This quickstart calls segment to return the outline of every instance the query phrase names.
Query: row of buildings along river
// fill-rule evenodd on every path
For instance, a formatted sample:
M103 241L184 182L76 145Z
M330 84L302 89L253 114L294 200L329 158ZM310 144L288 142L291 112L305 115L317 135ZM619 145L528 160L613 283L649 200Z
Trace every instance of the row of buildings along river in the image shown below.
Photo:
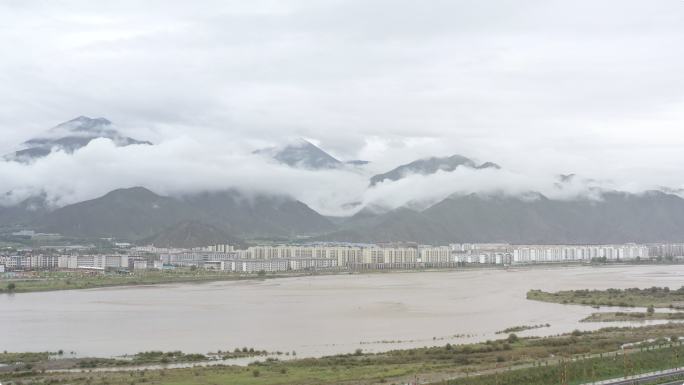
M422 245L412 242L388 242L369 245L353 244L323 244L254 246L244 250L235 250L228 245L217 245L187 250L157 250L153 248L142 248L146 251L159 253L165 265L185 266L194 264L209 268L228 270L238 270L262 268L266 271L286 269L296 270L308 268L326 268L343 267L351 269L380 269L461 266L465 264L493 264L506 265L517 264L589 262L593 260L627 261L637 259L648 259L650 246L633 244L619 245L589 245L585 246L569 245L521 245L499 244L456 244L438 247ZM248 262L255 267L245 267ZM288 267L282 268L283 262Z
M463 266L467 264L502 265L549 263L576 263L596 261L620 261L645 260L657 257L680 258L684 255L684 244L639 245L635 244L607 245L515 245L500 243L453 244L439 247L418 244L414 242L388 242L375 244L359 244L337 243L290 245L262 245L250 247L245 250L236 250L230 245L214 245L189 249L165 249L152 246L129 249L130 255L32 255L0 256L0 272L6 269L13 270L25 268L58 268L67 269L90 268L105 269L109 268L130 269L162 268L166 266L183 267L196 266L200 268L242 272L318 269L383 269ZM136 253L155 254L156 258L141 258Z

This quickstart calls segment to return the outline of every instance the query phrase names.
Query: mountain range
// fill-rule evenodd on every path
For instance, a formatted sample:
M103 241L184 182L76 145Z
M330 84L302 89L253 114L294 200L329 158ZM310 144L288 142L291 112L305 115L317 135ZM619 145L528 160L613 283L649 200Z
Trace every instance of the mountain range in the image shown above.
M444 245L449 243L472 242L504 242L518 244L578 244L670 242L684 242L684 199L658 191L649 191L642 194L635 194L613 191L602 191L601 200L584 199L566 200L551 200L539 193L523 198L504 196L491 196L475 194L452 196L420 212L404 209L397 209L387 213L374 215L366 213L364 221L343 231L311 238L315 241L382 241L411 240L426 244ZM356 220L352 216L349 221Z
M19 224L42 231L80 238L107 237L132 239L169 245L188 245L225 240L238 244L241 237L309 237L311 241L370 242L403 240L439 245L457 242L566 243L684 242L684 199L677 195L681 190L660 187L660 191L649 191L639 194L593 189L594 199L580 197L570 200L551 199L533 191L523 196L472 194L455 194L428 207L408 204L404 207L392 208L369 204L350 217L324 217L304 203L283 194L247 194L237 190L209 191L183 196L162 196L142 187L112 190L102 197L57 208L51 206L43 193L28 198L14 206L0 208L0 225ZM27 141L24 145L36 151L12 154L8 161L27 159L58 149L73 152L99 136L114 140L119 145L150 144L121 136L106 119L79 118L55 127L42 137ZM492 162L479 163L460 155L416 160L370 178L369 189L381 190L379 184L392 183L413 174L428 175L440 172L451 173L462 167L478 171L500 169ZM267 156L288 166L322 171L347 167L364 167L365 161L341 162L307 141L301 140L289 145L255 151L258 155ZM573 182L577 177L572 175L559 175L557 187Z
M42 232L61 234L65 236L81 238L116 238L139 239L157 235L183 220L195 220L234 235L257 236L289 236L326 233L336 229L331 222L302 203L289 198L260 196L255 198L243 196L234 191L228 191L216 193L204 193L179 199L158 195L142 187L115 190L99 198L70 205L57 209L26 223Z

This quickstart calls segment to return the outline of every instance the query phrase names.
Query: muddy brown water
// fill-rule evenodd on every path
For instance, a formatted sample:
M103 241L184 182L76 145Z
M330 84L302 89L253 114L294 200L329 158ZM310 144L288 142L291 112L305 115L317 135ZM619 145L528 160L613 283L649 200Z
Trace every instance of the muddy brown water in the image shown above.
M619 266L615 267L585 267L425 272L402 272L289 278L261 281L220 282L108 288L0 295L0 351L75 351L77 356L107 357L152 350L204 353L247 347L270 351L297 351L297 358L352 352L358 348L371 352L414 347L464 343L504 337L494 332L513 326L547 324L551 327L526 331L517 334L541 336L568 332L575 329L590 330L613 325L641 325L658 321L589 324L578 321L596 310L586 306L550 304L525 299L528 289L541 289L546 291L664 286L677 289L684 284L684 266Z

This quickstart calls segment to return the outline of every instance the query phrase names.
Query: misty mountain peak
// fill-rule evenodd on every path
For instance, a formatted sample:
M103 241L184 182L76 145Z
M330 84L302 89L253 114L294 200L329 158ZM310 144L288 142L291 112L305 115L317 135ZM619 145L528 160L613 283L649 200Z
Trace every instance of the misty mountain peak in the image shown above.
M141 144L152 145L152 143L144 141L140 141L124 136L115 129L113 123L102 117L94 119L83 116L79 117L59 125L49 130L44 133L21 144L23 149L7 155L4 158L9 161L29 162L32 160L46 156L55 150L62 150L70 154L77 150L86 146L93 140L99 138L106 138L111 140L118 146L126 146L136 144Z
M254 151L253 153L270 157L280 162L288 165L292 167L299 167L311 169L324 169L339 168L343 163L336 159L308 141L301 138L283 146L267 148Z
M484 163L478 166L474 161L461 155L457 154L449 157L431 157L417 160L408 164L402 165L386 173L373 176L371 179L371 187L380 182L387 180L396 181L404 178L410 175L415 174L428 175L437 173L439 171L451 172L460 166L476 169L501 169L496 163L488 162Z

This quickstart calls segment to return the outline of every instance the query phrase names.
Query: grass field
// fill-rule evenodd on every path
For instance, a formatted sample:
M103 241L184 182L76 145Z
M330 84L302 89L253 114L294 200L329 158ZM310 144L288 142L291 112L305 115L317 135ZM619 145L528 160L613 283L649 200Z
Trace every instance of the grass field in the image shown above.
M275 276L271 275L260 276L256 274L242 274L218 272L180 270L182 271L151 271L126 275L114 274L96 275L74 272L39 272L27 274L20 278L7 279L0 281L0 293L20 293L42 291L85 289L89 288L109 286L125 286L193 282L200 282L226 280L263 279L286 276L293 276L293 274ZM13 288L9 290L9 284L14 284Z

